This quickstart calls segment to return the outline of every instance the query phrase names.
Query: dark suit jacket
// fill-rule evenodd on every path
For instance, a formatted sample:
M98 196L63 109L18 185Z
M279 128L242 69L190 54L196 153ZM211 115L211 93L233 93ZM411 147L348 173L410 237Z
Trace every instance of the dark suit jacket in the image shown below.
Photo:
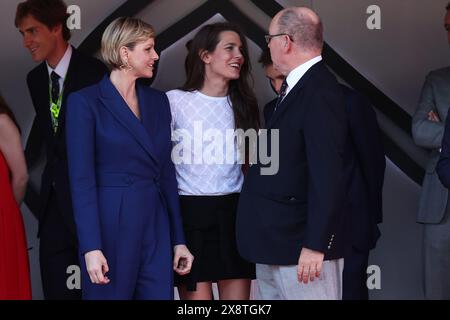
M344 99L342 91L334 76L329 72L322 61L310 68L285 98L268 123L269 133L269 142L274 129L279 129L279 171L274 175L261 175L260 170L264 166L259 163L252 165L247 174L240 197L236 224L238 249L243 258L256 263L286 265L297 264L301 249L304 247L325 253L325 259L334 259L343 257L344 253L343 229L345 220L343 210L346 186L343 157L347 135L347 124ZM277 150L268 142L268 149L273 155Z
M381 132L378 125L375 113L371 106L370 102L357 92L341 84L345 97L349 131L349 137L346 144L344 156L345 167L348 185L348 194L345 211L349 213L349 228L345 235L349 236L348 243L361 251L368 251L374 248L380 235L377 224L382 222L382 194L385 166L385 156Z
M276 98L272 100L265 105L263 111L264 117L264 121L266 128L273 114L277 99L278 98Z
M39 229L42 229L42 224L45 220L45 214L51 189L53 185L57 200L57 204L69 231L72 233L74 241L76 241L76 233L72 210L72 204L69 187L67 163L65 131L65 117L67 96L72 92L76 91L93 84L99 82L108 71L104 64L94 58L86 56L73 48L72 56L70 62L64 86L62 105L60 111L59 128L56 134L54 134L51 121L49 101L49 78L46 63L44 62L39 65L30 72L27 77L27 82L33 104L36 114L36 120L46 148L46 164L42 175L40 197L40 209L38 213L39 221Z
M347 244L351 245L361 251L368 251L374 248L380 235L378 224L382 222L382 196L385 167L385 155L381 133L375 113L367 99L349 87L341 85L345 98L349 132L344 155L344 164L348 186L348 195L345 210L348 214ZM277 99L273 99L264 108L265 123L269 123Z

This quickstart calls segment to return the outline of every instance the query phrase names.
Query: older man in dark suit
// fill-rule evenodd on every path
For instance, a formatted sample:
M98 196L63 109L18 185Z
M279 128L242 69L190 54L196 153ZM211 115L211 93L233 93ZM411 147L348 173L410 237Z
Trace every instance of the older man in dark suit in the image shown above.
M345 223L343 205L346 195L346 181L343 156L347 134L347 125L344 96L335 78L328 70L322 61L321 53L323 44L322 25L319 17L309 8L289 8L281 11L272 20L266 37L275 67L286 76L273 114L267 126L269 136L279 132L279 171L272 175L260 174L265 167L258 162L250 167L241 193L237 218L237 240L239 251L244 258L257 264L256 271L262 299L340 299L342 295L342 276L344 249L344 237L343 232ZM267 150L277 150L269 144Z

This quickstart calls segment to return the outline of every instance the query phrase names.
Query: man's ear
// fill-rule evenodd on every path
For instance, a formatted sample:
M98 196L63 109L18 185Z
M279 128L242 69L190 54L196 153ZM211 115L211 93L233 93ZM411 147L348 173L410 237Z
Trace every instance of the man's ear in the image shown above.
M51 28L49 28L51 32L53 32L57 34L60 33L62 36L63 32L62 30L63 28L62 24L59 24Z
M284 43L282 47L283 51L283 52L287 53L287 52L291 51L293 43L292 45L292 42L290 40L286 38Z
M209 64L211 59L211 57L208 51L206 50L203 50L199 51L199 56L202 61L206 64Z

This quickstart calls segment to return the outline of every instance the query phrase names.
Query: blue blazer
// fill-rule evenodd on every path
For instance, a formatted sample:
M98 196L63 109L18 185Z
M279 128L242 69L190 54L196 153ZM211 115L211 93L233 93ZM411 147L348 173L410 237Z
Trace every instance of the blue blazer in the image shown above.
M267 147L268 153L272 155L271 136L274 128L279 130L279 171L273 175L262 175L260 169L266 166L259 161L248 169L240 196L237 213L236 230L237 244L241 256L250 262L277 265L296 265L302 248L304 247L325 253L325 260L341 258L344 254L344 240L345 214L342 203L345 198L345 178L343 154L348 133L344 96L335 78L328 70L322 61L310 68L284 99L267 124Z
M107 76L101 82L71 94L68 101L66 123L69 172L74 214L81 254L94 250L102 250L108 262L111 272L125 268L123 265L139 267L142 252L142 240L153 242L157 255L164 254L169 259L172 255L172 246L185 243L181 219L175 170L171 158L172 143L170 126L171 118L168 99L165 94L156 90L136 84L137 93L141 115L141 121L134 115ZM172 272L172 267L166 265L168 272ZM120 270L120 272L138 272L131 270Z
M347 193L347 199L344 210L348 213L347 229L348 243L364 252L374 248L380 235L378 224L382 222L382 196L385 168L385 155L381 131L378 125L376 115L368 100L356 91L344 85L339 85L343 91L345 100L349 136L346 140L344 155L344 169L346 173ZM276 98L266 105L264 109L265 123L269 123L275 106Z

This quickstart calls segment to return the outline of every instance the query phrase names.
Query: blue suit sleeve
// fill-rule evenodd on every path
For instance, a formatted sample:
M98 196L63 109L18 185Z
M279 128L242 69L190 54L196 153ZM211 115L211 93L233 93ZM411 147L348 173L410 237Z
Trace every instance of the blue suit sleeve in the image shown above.
M102 250L100 224L98 212L96 179L95 170L95 121L94 116L85 98L79 93L74 93L69 96L67 104L66 125L66 135L69 175L72 196L74 217L76 223L79 243L79 247L81 254L94 250Z
M178 191L178 186L175 173L175 168L171 158L171 147L169 147L165 157L161 173L161 189L167 204L170 222L172 245L185 244L185 240L182 222L181 214ZM163 100L164 110L167 115L167 124L165 128L168 132L169 140L170 138L170 132L171 116L169 102L167 97L164 93ZM169 145L172 146L171 140Z

